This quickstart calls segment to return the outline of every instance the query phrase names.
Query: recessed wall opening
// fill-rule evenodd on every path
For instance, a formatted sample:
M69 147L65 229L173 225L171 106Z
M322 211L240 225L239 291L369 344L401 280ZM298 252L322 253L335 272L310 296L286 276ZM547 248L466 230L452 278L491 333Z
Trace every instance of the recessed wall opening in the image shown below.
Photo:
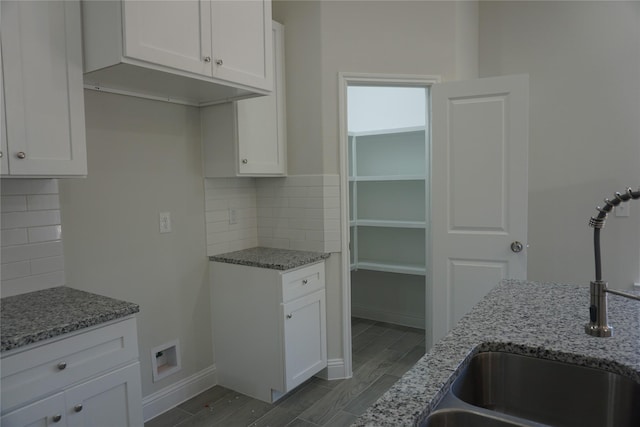
M425 329L425 235L426 225L425 206L427 170L426 158L427 136L427 87L374 86L348 86L347 114L349 153L349 176L350 264L352 317L385 322Z
M352 324L359 326L353 330L353 342L358 343L357 335L366 332L363 319L371 325L382 322L425 330L428 317L426 310L426 286L428 226L429 156L429 85L413 86L347 83L346 106L349 230L349 270ZM424 333L412 335L418 338L413 347L425 347ZM354 344L354 368L357 368L357 353L362 349Z

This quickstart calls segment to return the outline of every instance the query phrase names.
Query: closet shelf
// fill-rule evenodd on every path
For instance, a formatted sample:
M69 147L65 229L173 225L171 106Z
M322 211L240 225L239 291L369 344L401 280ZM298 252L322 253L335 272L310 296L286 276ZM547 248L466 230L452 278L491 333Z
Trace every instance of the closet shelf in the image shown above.
M367 270L416 275L426 275L426 269L424 265L398 264L384 262L361 260L359 260L357 264L351 264L351 270Z
M350 176L348 181L355 182L363 182L367 181L372 182L395 181L423 181L427 178L423 175L389 175L377 176L371 175L373 176Z
M413 221L391 220L379 220L360 219L356 220L351 220L350 223L351 226L381 227L390 228L417 228L422 229L426 228L426 223L423 221Z
M348 135L357 137L366 136L374 136L396 134L401 134L413 132L426 132L426 126L415 126L413 127L406 127L386 129L366 131L354 132L348 132Z

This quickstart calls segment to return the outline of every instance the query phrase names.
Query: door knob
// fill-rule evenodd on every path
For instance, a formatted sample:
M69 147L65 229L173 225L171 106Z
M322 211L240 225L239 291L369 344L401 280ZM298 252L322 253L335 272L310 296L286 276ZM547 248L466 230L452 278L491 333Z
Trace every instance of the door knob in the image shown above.
M524 247L522 243L518 241L513 241L510 246L511 250L515 253L518 253L522 251Z

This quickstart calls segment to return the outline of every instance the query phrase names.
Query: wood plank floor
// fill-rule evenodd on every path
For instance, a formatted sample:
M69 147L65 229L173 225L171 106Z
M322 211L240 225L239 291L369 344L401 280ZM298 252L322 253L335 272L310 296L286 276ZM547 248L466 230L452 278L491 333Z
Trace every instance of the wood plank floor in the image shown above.
M345 380L328 381L313 377L274 404L268 404L217 385L173 409L145 423L145 427L207 427L211 426L240 427L309 427L328 426L335 427L348 426L400 378L425 352L424 330L362 319L352 318L353 377Z

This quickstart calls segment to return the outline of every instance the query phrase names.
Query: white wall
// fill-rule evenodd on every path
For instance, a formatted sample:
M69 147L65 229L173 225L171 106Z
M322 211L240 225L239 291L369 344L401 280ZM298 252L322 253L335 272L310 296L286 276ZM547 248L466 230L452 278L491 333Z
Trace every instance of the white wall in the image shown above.
M480 75L487 76L526 73L530 74L529 215L528 279L586 284L594 278L592 231L587 224L589 218L596 214L595 206L603 204L602 200L629 186L640 187L640 2L483 2L480 6ZM602 233L603 276L613 287L625 288L640 280L640 203L631 201L631 218L617 218L611 215Z
M359 132L425 126L426 118L426 93L424 89L417 88L389 87L349 86L348 91L348 119L348 132Z
M89 176L85 179L68 179L59 181L67 284L72 287L134 302L139 304L138 329L143 396L207 368L213 364L209 301L208 264L206 249L204 194L201 161L199 112L195 108L85 90L88 164ZM182 349L182 370L156 383L152 382L150 349L179 338ZM166 234L159 234L159 212L171 212L173 232Z

